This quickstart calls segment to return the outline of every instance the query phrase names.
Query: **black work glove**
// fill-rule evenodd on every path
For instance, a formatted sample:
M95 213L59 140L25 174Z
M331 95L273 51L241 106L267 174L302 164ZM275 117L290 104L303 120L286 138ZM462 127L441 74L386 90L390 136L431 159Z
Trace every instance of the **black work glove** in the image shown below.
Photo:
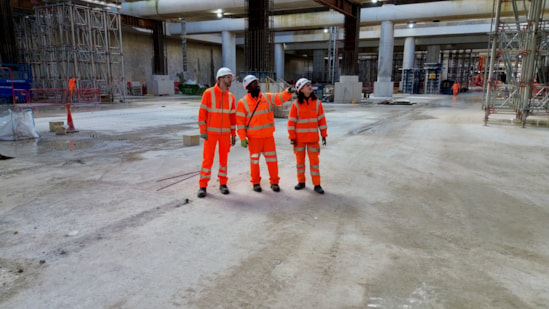
M322 137L322 145L325 146L326 146L327 142L326 144L326 137Z
M231 144L233 147L236 143L236 137L235 136L231 136Z
M297 142L297 140L295 139L291 139L290 141L293 146L296 146Z

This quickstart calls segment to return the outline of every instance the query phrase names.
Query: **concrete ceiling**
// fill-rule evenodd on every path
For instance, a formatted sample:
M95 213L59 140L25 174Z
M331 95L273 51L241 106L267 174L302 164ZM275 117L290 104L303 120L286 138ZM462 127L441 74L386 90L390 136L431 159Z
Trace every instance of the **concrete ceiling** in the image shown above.
M128 0L120 2L119 0L106 0L110 3L119 3L124 13L133 16L164 20L175 20L183 17L188 22L215 20L219 19L216 14L221 10L223 14L223 18L247 18L247 0L227 0L207 1L185 0ZM274 3L271 14L273 16L330 11L329 7L319 2L312 0L273 0ZM370 8L379 7L385 4L404 5L431 2L442 2L439 0L380 0L376 1L372 0L350 0L349 2L358 4L363 8ZM344 0L334 0L329 2L341 2ZM163 4L170 9L162 9ZM86 0L84 1L97 2L96 0Z
M395 47L397 51L402 41L400 36L417 36L417 49L422 49L422 44L438 43L454 49L474 49L487 48L493 4L493 0L475 0L475 5L471 5L472 0L438 1L427 0L421 1L384 1L360 0L361 12L360 46L362 50L371 50L376 48L379 40L379 26L382 20L392 20L395 25ZM243 33L247 26L246 19L247 0L229 0L196 2L195 0L166 0L144 1L122 2L121 14L175 22L176 31L171 33L176 36L181 35L176 30L181 28L178 24L182 18L186 21L187 39L221 43L221 31L230 31L237 34L237 44L243 44ZM325 46L329 37L324 31L328 26L342 28L344 21L344 15L328 8L314 0L274 0L274 8L272 14L272 22L275 33L275 42L284 43L287 50L307 49L307 45ZM417 30L410 31L405 24L409 21L415 21ZM483 27L469 28L480 21ZM217 17L218 10L222 10L223 18ZM344 38L341 30L340 40ZM330 1L322 0L323 4Z
M420 50L434 44L441 45L443 49L487 49L488 43L494 0L458 0L448 1L418 0L413 1L397 0L348 0L361 6L361 16L360 43L361 51L372 51L376 49L379 38L379 25L382 20L392 20L395 27L395 51L400 49L405 36L416 36L416 49ZM187 39L221 44L221 31L231 31L237 34L237 44L243 44L243 34L246 27L247 0L227 0L207 1L185 0L107 0L103 2L99 0L80 0L90 3L106 3L119 6L122 14L149 19L163 20L169 23L179 23L182 18L187 22ZM343 0L272 0L274 4L272 12L275 34L275 42L284 43L286 51L303 50L305 54L308 49L321 48L327 44L328 37L323 30L327 27L334 26L342 29L344 18L342 14L326 7L322 3L339 3ZM504 18L512 15L511 2L503 1ZM416 24L415 29L407 29L406 23L413 20ZM190 30L209 28L218 25L214 30ZM220 9L224 15L221 19L217 15ZM180 36L179 32L171 35Z

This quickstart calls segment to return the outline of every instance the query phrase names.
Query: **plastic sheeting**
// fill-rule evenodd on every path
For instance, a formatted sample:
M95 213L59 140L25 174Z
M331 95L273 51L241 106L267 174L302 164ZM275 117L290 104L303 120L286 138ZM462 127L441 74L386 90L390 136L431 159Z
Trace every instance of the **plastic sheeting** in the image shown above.
M26 139L39 138L40 136L35 129L35 125L33 111L30 109L19 111L13 111L10 109L0 114L0 141L12 141Z

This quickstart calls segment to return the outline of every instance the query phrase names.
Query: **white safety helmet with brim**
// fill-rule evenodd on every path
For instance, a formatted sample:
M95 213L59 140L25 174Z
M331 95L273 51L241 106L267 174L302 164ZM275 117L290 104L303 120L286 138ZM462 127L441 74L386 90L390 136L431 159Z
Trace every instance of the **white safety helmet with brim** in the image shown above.
M226 67L221 67L217 72L216 79L229 75L234 76L232 70Z
M303 86L304 86L308 83L310 83L310 80L309 80L305 78L303 78L299 79L296 83L296 90L299 91L301 90Z
M253 81L257 80L257 77L253 75L247 75L243 80L243 85L244 89L247 89L248 85L252 83Z

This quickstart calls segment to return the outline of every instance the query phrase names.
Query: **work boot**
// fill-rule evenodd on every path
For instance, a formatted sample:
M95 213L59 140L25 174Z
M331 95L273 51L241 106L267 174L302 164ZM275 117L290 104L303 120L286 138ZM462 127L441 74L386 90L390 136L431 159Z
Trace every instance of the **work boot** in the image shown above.
M197 195L198 198L204 198L206 195L206 188L204 187L200 187Z
M259 185L261 184L254 184L253 186L253 190L257 192L261 192L262 190L261 186Z
M273 184L272 183L271 188L274 192L279 192L280 190L280 188L278 184Z
M297 184L294 188L296 190L300 190L304 188L305 188L305 183L301 183L301 182Z
M227 185L220 185L220 190L222 194L226 195L230 193L229 189L228 189Z
M314 190L315 191L320 194L324 194L324 191L320 185L315 185Z

